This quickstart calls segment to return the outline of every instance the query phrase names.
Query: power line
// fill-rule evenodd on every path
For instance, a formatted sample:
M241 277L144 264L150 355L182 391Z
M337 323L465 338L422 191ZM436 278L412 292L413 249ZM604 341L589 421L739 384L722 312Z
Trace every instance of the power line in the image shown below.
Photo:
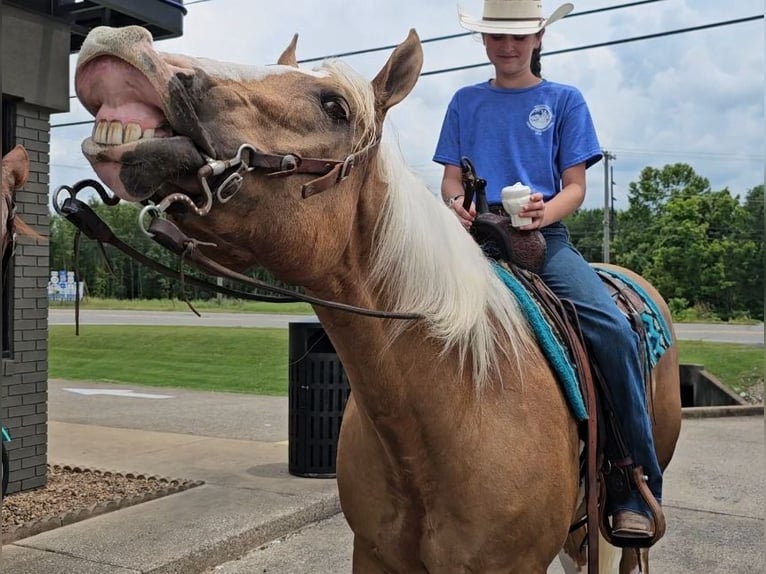
M615 40L542 53L541 56L550 56L591 49L674 35L707 29L743 23L760 19L764 19L764 15L757 15L738 19L718 22L692 27ZM491 65L490 61L474 64L422 72L421 77L471 69ZM93 120L52 124L50 129L61 127L68 127L91 124ZM665 0L644 0L644 2L653 2ZM368 51L374 51L385 48L376 48ZM306 62L310 60L302 60Z
M351 56L393 49L397 47L397 44L352 51L300 60L297 63L307 63L324 60L330 58L335 58ZM666 0L642 0L624 4L585 11L571 13L563 18L568 18L587 15L646 4L653 3ZM463 32L454 34L435 37L420 40L422 44L446 40L473 35L475 32Z
M345 52L299 60L298 63L307 63L325 60L331 58L337 58L391 50L397 47L397 43L378 47ZM590 10L571 13L563 18L568 18L588 15L653 3L667 0L640 0L619 5ZM421 39L421 44L448 40L475 34L473 31L453 34ZM185 2L185 6L202 2L206 2L211 0L195 0L191 2ZM73 99L77 97L73 95L68 98Z
M86 169L90 168L90 164L86 162L81 165L74 165L54 163L49 163L49 166L52 167L67 169L74 169L79 170Z
M694 152L678 150L651 150L620 148L612 148L614 151L631 155L674 155L712 159L751 161L763 161L763 155L753 154L739 154L729 153L707 152Z
M724 26L748 22L755 20L763 19L765 15L758 15L749 17L686 28L628 38L587 45L542 53L541 56L549 56L603 47L668 36ZM474 64L429 71L421 73L421 76L427 76L476 68L491 65L491 62L483 62L478 64Z
M61 127L70 127L82 125L86 125L94 123L94 120L82 120L84 121L79 121L63 123L59 124L52 124L50 127L51 129Z

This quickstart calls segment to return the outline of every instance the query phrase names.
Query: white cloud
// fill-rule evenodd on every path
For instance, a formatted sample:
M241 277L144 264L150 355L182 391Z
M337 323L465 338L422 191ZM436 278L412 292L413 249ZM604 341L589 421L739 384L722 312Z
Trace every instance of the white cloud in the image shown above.
M617 208L624 208L628 182L637 180L642 167L687 162L716 189L725 187L741 195L764 180L764 20L741 24L550 56L543 59L543 75L552 80L578 86L589 103L603 147L616 153L615 172ZM183 37L159 43L160 50L243 63L262 64L273 63L295 34L299 32L298 59L309 58L395 44L403 40L411 27L424 39L464 32L458 25L456 3L442 0L371 0L362 3L343 0L259 0L257 5L250 0L212 0L188 6ZM762 0L664 0L650 4L568 18L548 29L543 50L549 52L763 14ZM442 167L430 162L447 102L461 85L489 79L493 68L485 66L474 69L422 77L412 94L391 112L388 127L397 138L407 161L433 190L438 190ZM54 128L51 140L51 187L94 176L78 149L88 127ZM444 41L424 43L424 72L485 62L483 46L469 35ZM366 77L372 78L387 59L391 50L343 58ZM589 169L587 207L603 205L603 164ZM575 13L628 3L620 1L581 0L575 3ZM74 100L71 112L52 117L53 124L87 119L87 115ZM481 14L481 0L462 0L461 4L474 14ZM545 11L551 12L559 3L544 0Z

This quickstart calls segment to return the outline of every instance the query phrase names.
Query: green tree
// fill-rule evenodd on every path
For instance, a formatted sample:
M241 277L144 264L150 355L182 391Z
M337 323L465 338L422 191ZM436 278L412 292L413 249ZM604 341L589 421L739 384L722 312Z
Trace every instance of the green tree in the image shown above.
M738 222L742 217L743 208L727 190L695 194L677 194L668 201L658 215L655 225L662 232L648 259L645 275L660 291L666 298L682 298L694 305L709 307L724 318L730 317L739 307L739 288L735 280L737 267L742 256L739 243L733 237Z
M735 230L734 238L738 245L741 253L734 271L741 295L741 308L751 317L764 320L764 266L766 262L764 258L764 186L761 184L751 189L746 195L743 205L741 225Z
M564 221L569 231L571 240L573 244L586 260L592 262L599 262L603 261L603 208L597 208L595 209L580 209L565 219Z
M54 214L50 218L50 236L49 240L50 250L49 252L50 256L49 262L51 271L56 271L64 269L69 270L74 270L73 253L74 236L76 228L62 217Z
M73 249L77 228L63 217L53 214L51 218L51 270L65 269L76 272L79 280L86 281L86 294L94 297L126 299L140 298L149 299L165 298L194 299L208 299L217 295L214 289L195 286L179 281L150 268L109 245L102 250L97 242L81 236L78 250ZM187 263L181 266L178 257L144 234L138 226L139 208L132 204L120 203L115 206L107 206L97 198L92 198L87 204L121 240L151 259L174 270L182 268L185 276L203 279L214 284L217 280L204 274ZM276 281L265 269L257 268L246 273L251 277L283 287L288 285ZM269 293L265 290L252 290L241 284L223 280L223 286L246 292Z
M614 239L611 248L615 262L644 275L650 258L662 236L662 230L658 218L668 200L677 196L691 196L709 191L710 187L708 180L696 174L691 166L681 163L664 166L661 170L648 166L641 171L639 182L630 182L628 194L629 208L617 214Z
M724 319L743 314L763 318L763 185L750 190L743 203L727 189L716 191L711 190L708 180L698 175L686 164L674 164L658 169L648 167L643 170L639 181L629 185L629 209L618 214L616 237L612 245L615 261L641 274L654 284L667 300L710 310Z
M78 232L76 226L60 215L51 215L51 270L65 269L76 272L79 279L85 281L87 294L95 297L114 298L133 298L141 295L141 287L135 262L111 246L101 247L99 243L89 239L83 233L75 246L74 239ZM107 206L96 197L88 201L88 205L109 227L122 240L143 252L148 250L151 242L137 227L138 208L130 204L120 203L114 206Z
M648 264L648 257L653 252L658 240L657 217L669 199L677 195L692 195L711 188L708 180L697 175L689 165L681 163L667 165L661 169L646 167L642 170L638 182L631 182L628 187L628 210L618 213L612 249L615 262L643 275Z

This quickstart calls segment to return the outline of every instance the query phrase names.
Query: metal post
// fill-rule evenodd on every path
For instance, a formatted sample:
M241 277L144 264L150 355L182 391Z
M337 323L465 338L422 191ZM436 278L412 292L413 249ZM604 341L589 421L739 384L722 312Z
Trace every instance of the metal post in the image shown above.
M616 156L607 150L602 150L604 161L604 197L603 220L603 263L610 263L610 240L611 208L611 193L612 195L610 180L610 160L616 159Z

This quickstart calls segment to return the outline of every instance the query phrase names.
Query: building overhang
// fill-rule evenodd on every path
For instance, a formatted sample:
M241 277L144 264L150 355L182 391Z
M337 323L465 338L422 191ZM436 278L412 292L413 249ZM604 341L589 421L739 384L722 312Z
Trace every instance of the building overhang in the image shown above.
M3 4L54 18L67 24L71 31L70 53L78 52L89 31L99 26L107 26L118 27L130 25L143 26L151 32L155 40L169 39L181 36L183 32L183 16L187 13L182 0L3 0Z

